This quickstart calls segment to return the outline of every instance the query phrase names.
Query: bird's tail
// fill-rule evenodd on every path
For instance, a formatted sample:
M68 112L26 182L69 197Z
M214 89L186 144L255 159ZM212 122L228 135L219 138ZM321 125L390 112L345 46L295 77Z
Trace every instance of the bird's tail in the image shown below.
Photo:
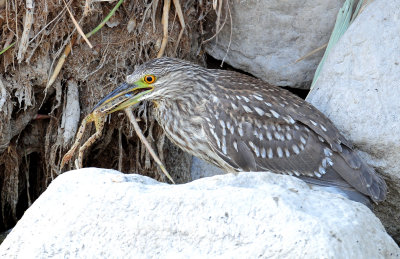
M301 177L300 178L309 184L313 184L319 186L326 187L326 190L331 191L330 189L335 190L336 193L340 192L341 194L350 199L364 204L371 207L369 199L375 202L383 201L386 198L387 188L385 181L377 174L373 168L368 165L353 151L344 146L342 152L338 153L334 152L331 158L333 163L331 167L327 168L326 173L321 178Z
M344 180L338 173L331 168L328 168L326 174L320 178L304 176L298 177L307 183L322 190L332 193L339 194L349 199L363 204L372 209L372 205L369 196L365 195L357 190L346 182Z
M385 200L387 191L387 186L385 182L382 177L377 174L374 169L364 162L355 152L344 146L341 154L335 154L332 158L333 164L333 168L343 179L357 190L362 193L368 196L375 202L379 202Z

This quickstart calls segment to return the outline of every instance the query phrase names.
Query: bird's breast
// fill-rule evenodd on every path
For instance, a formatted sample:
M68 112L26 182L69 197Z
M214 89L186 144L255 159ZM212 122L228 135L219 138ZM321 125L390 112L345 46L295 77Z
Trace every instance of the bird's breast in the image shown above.
M170 140L184 151L208 161L210 156L213 157L210 153L210 148L207 141L207 137L202 126L203 120L196 111L201 108L177 102L158 102L158 105L154 107L155 111L156 119ZM215 163L215 161L209 161L210 162Z

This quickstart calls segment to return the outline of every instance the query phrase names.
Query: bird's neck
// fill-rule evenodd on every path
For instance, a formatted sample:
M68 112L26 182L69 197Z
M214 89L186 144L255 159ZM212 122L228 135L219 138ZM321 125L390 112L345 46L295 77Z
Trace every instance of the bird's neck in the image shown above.
M155 111L155 115L157 120L164 130L168 130L168 128L181 128L183 121L190 120L190 115L193 114L193 110L194 102L190 103L190 99L180 98L178 99L160 99L153 102L153 106Z
M198 147L192 146L194 143L198 143L205 140L205 137L201 137L204 139L196 139L200 137L200 135L194 132L201 132L201 121L198 110L202 103L198 101L200 100L181 98L170 100L162 99L155 102L153 108L154 106L155 115L156 119L170 140L185 151L190 153Z

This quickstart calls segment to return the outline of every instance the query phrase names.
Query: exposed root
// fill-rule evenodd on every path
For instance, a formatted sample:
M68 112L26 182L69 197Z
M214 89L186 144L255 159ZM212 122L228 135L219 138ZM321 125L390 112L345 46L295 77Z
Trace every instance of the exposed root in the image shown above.
M23 57L28 47L28 42L29 36L34 18L33 19L34 9L34 5L33 0L27 0L26 3L26 12L24 20L24 29L21 37L17 58L19 63L21 63L23 59Z
M80 116L79 97L78 84L73 80L68 80L67 85L67 95L66 106L63 113L61 123L61 129L63 129L63 145L65 146L70 143L73 139L76 133L79 123Z
M44 32L46 28L51 25L54 21L58 20L64 15L65 11L67 8L67 6L65 6L59 14L52 20L44 26L41 29L29 42L29 44L35 41L38 36L43 32Z
M28 206L31 206L32 204L32 202L29 191L30 189L30 185L29 168L29 164L30 164L28 160L27 156L25 156L25 163L27 166L27 170L25 170L25 175L26 187L27 191L26 191L28 203Z
M1 78L0 79L0 112L2 112L6 113L7 111L2 109L6 101L7 96L7 92L5 88Z
M19 172L18 167L20 162L18 158L17 150L15 145L10 145L7 151L0 155L0 162L4 163L3 167L0 167L1 171L1 175L3 190L5 190L1 192L1 201L2 199L1 207L2 217L3 219L11 216L13 220L17 220L17 207L19 192L19 187L18 189L19 181ZM8 206L7 208L6 203Z
M226 23L228 14L226 11L224 20L222 24L223 25L219 25L219 19L217 18L218 22L218 26L216 22L216 31L214 35L207 39L201 42L201 45L203 45L209 42L215 38L217 38L218 35L224 27ZM221 2L220 6L221 5L222 7L222 2L225 0L220 0L217 2ZM217 12L217 17L219 16L222 14L219 12ZM229 5L228 1L230 0L226 0ZM231 21L231 25L232 27L232 23ZM232 31L232 28L231 29Z

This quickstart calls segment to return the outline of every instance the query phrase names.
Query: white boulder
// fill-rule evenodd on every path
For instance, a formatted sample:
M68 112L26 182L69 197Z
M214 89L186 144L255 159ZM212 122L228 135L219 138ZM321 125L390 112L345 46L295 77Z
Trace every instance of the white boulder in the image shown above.
M360 14L332 50L326 61L315 86L310 93L307 100L328 116L347 138L353 141L360 150L360 155L384 175L389 187L389 192L387 201L376 207L377 214L391 235L400 243L400 229L399 225L400 213L400 0L375 0Z
M367 207L336 195L312 189L296 178L268 173L241 173L237 175L230 174L205 178L184 185L167 185L139 175L125 175L112 170L89 168L66 173L58 177L28 210L0 247L0 258L146 258L259 258L394 258L400 255L400 250L384 229L381 223Z
M230 6L232 17L232 25L228 14L226 23L216 39L206 45L206 51L216 59L223 60L234 67L250 73L273 85L303 88L309 88L316 68L323 54L323 50L297 63L295 61L327 43L336 20L336 15L345 0L319 0L291 1L271 0L267 1L252 0L234 1ZM225 20L225 12L221 16L221 21ZM228 1L217 1L225 3Z

